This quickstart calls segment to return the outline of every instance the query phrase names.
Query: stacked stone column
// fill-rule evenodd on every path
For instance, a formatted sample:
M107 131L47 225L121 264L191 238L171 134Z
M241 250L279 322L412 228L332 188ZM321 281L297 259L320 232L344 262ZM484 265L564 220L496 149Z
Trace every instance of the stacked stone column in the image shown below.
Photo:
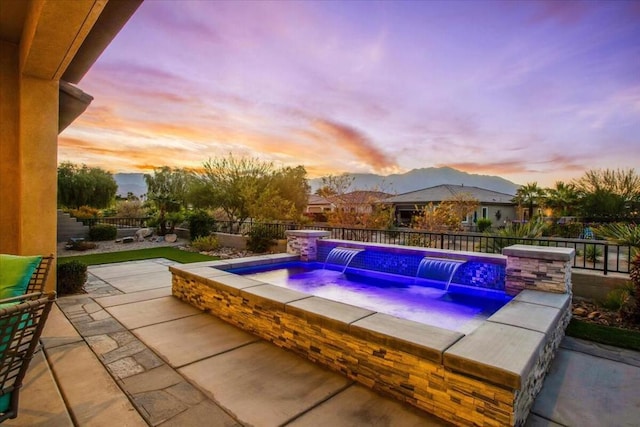
M303 261L315 261L317 258L317 240L328 237L330 236L330 232L322 230L291 230L285 232L287 237L287 254L300 255L300 259Z
M503 249L503 253L507 258L505 291L511 295L516 295L525 289L556 293L571 293L571 267L575 253L574 248L551 247L520 245L514 245Z

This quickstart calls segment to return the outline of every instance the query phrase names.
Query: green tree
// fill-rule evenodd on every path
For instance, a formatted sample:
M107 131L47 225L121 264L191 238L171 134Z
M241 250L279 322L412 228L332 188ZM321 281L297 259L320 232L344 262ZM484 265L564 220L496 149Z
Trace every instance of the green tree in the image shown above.
M306 170L301 166L276 169L272 163L253 158L237 158L230 154L226 157L211 159L203 164L203 173L199 174L190 195L190 199L194 206L202 208L220 208L230 221L242 222L251 217L262 221L271 220L296 219L301 215L307 203L308 186L306 182Z
M316 192L317 195L324 197L338 196L347 193L353 184L355 177L351 175L347 174L337 175L338 176L331 175L321 178L322 185Z
M581 214L586 217L598 217L619 218L637 215L640 208L640 176L636 174L634 169L600 169L588 171L580 178L573 182L580 196L580 205Z
M117 189L117 184L111 173L96 167L90 168L84 164L80 166L70 162L64 162L58 166L58 204L64 207L77 209L82 206L89 206L100 209L109 207L114 202Z
M266 187L270 190L265 192L258 198L262 200L252 209L252 217L258 217L261 210L261 204L268 202L269 193L273 193L273 199L269 202L275 208L270 215L262 215L265 219L288 220L298 220L304 211L308 203L308 196L310 189L306 177L306 169L302 166L295 167L284 167L274 171L268 179L268 184Z
M537 182L532 182L520 187L517 191L516 195L512 201L520 206L523 206L527 208L529 214L528 218L530 221L533 217L534 207L541 205L545 194L545 190L538 186Z
M156 219L158 226L157 234L162 235L173 232L176 224L180 218L179 214L186 205L193 174L185 169L173 169L167 166L154 169L153 175L145 173L144 178L147 185L147 199L153 206L156 210Z
M557 181L554 188L550 188L546 189L545 205L553 209L554 213L558 216L574 216L576 209L577 203L579 199L579 195L574 184L570 183L565 183L561 181Z

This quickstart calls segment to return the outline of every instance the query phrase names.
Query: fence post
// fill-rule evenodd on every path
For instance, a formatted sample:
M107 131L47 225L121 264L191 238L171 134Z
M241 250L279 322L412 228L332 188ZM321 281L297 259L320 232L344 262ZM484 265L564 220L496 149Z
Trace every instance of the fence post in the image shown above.
M603 275L607 275L608 271L608 262L609 246L610 245L606 244L604 246L604 267L603 265L604 271ZM595 248L594 251L595 253Z
M440 249L444 249L444 235L442 232L440 235Z

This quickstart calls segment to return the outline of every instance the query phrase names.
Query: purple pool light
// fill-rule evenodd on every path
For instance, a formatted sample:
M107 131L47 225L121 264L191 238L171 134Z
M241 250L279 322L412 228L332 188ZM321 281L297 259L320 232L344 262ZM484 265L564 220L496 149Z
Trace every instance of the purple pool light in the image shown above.
M256 280L368 309L406 319L464 333L469 333L480 325L489 317L511 299L504 292L451 286L452 292L447 292L443 283L419 278L369 271L349 269L346 273L332 269L324 269L322 263L312 262L289 262L287 263L266 265L236 269L228 271Z

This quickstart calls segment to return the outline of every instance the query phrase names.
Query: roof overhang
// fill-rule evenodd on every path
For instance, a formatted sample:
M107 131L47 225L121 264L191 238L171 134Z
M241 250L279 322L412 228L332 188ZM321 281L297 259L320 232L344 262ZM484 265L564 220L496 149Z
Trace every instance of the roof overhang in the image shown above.
M20 1L2 1L0 8L0 40L18 45L21 53L21 73L35 77L60 81L59 114L59 133L77 118L88 106L93 98L78 88L67 83L77 84L88 71L144 0L76 0L72 1L44 0Z

